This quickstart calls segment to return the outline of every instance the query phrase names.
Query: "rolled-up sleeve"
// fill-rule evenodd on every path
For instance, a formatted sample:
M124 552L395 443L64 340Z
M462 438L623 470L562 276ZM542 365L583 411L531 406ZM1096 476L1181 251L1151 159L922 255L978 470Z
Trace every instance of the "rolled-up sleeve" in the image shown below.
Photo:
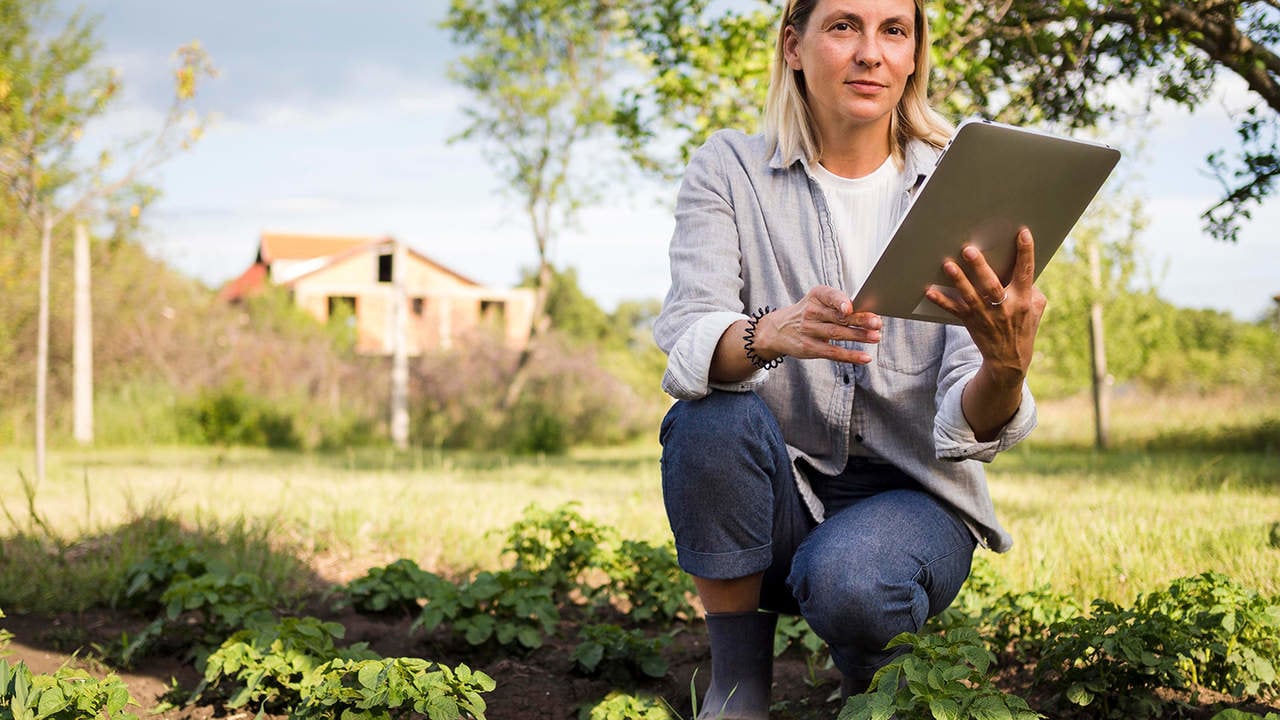
M1035 401L1027 385L1023 383L1021 404L1011 420L1005 425L995 439L985 442L978 441L963 412L962 395L968 380L955 384L944 397L935 419L934 440L937 457L943 460L956 460L973 459L985 462L991 462L999 452L1009 449L1028 436L1036 426L1037 421Z
M1030 389L1024 381L1020 404L1014 415L993 440L984 442L978 441L963 412L962 396L965 388L981 366L981 356L965 329L951 325L947 330L947 340L939 379L933 435L936 457L941 460L956 461L971 459L990 463L997 454L1012 447L1029 435L1037 424L1036 405Z
M728 312L714 312L703 315L681 336L668 354L668 362L662 385L664 391L676 399L690 400L704 397L713 389L742 392L749 391L760 385L767 377L769 371L759 370L746 380L735 383L713 383L709 381L709 368L717 346L725 330L740 319L746 319L744 314Z
M764 381L767 373L761 370L745 381L728 385L711 384L709 380L710 366L718 343L725 330L736 321L746 318L742 301L741 254L730 181L724 169L724 155L728 153L723 140L713 137L694 154L686 170L677 199L674 230L670 245L671 285L654 327L654 336L658 345L669 357L662 388L676 399L695 399L707 395L712 389L749 390Z

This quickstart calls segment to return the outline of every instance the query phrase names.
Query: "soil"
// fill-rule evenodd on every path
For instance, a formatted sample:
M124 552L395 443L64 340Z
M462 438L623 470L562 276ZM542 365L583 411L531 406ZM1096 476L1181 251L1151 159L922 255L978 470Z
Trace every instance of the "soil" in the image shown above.
M520 653L467 646L441 632L429 634L412 629L410 617L368 617L353 612L313 606L306 613L343 624L348 642L367 642L371 649L386 657L412 656L426 658L452 666L463 663L487 673L497 681L497 688L484 696L489 720L571 720L616 688L663 697L681 718L691 718L691 681L701 697L709 675L709 654L704 625L696 621L677 634L664 653L670 671L661 679L636 682L622 689L617 683L575 674L571 659L580 619L564 621L555 636L534 652ZM97 648L117 643L122 632L135 633L145 625L145 620L117 611L98 609L50 617L14 614L0 622L15 637L8 649L10 661L23 660L35 673L50 673L67 662L101 676L110 671ZM175 657L149 656L128 672L117 672L141 707L132 709L140 716L166 720L222 718L250 720L255 712L227 709L214 701L160 710L169 699L180 703L201 680L192 665ZM800 649L792 649L775 661L772 720L834 720L838 713L839 673L831 669L810 670ZM1207 720L1224 706L1262 714L1280 707L1233 703L1227 697L1201 691L1196 708L1185 709L1178 717L1193 720ZM995 679L1004 690L1020 695L1038 708L1043 700L1030 685L1030 668L1014 667L1003 670Z

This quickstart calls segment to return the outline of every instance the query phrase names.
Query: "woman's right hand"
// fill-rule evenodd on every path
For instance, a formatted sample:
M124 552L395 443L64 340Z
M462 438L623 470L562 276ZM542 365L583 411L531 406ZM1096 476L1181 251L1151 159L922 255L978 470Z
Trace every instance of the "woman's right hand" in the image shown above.
M833 344L836 340L870 343L879 342L882 320L878 315L868 312L853 313L850 297L839 290L828 286L814 287L800 302L766 314L757 321L751 348L762 363L768 363L782 356L804 359L822 358L851 363L866 364L873 360L870 354ZM747 357L743 339L748 327L747 321L741 320L728 327L721 337L709 370L710 380L720 382L737 382L750 377L756 370Z
M850 341L862 343L879 343L882 320L878 315L868 312L853 312L852 302L848 295L833 287L817 285L801 301L767 314L757 322L754 347L757 354L766 361L783 355L800 359L822 358L851 363L866 364L873 360L870 354L836 345L831 341Z

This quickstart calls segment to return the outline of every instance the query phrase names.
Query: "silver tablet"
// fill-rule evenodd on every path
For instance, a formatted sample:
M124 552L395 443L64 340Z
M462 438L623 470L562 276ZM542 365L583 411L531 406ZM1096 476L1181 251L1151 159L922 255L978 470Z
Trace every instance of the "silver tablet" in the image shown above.
M1016 234L1022 226L1030 227L1035 239L1037 277L1066 238L1119 161L1120 151L1105 144L1068 138L981 120L971 120L961 125L852 301L855 310L891 316L957 324L958 319L923 297L930 284L952 289L952 282L941 270L945 258L957 258L964 244L975 244L1007 285L1010 279L1016 255Z

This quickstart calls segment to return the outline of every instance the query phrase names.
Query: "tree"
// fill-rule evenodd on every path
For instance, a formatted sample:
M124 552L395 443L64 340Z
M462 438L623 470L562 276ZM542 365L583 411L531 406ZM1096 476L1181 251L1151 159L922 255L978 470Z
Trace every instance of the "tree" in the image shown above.
M1002 0L993 4L971 0L934 0L929 7L934 43L933 98L952 118L977 115L1018 123L1050 122L1079 130L1122 114L1109 90L1118 82L1149 87L1149 93L1192 110L1203 104L1221 71L1236 75L1247 84L1255 103L1237 116L1238 148L1233 158L1225 148L1208 157L1209 166L1222 184L1222 199L1203 213L1207 230L1217 238L1234 241L1253 208L1271 194L1280 169L1280 4L1273 0L1103 0ZM682 160L717 127L734 126L749 132L756 129L768 71L759 60L771 58L778 8L746 12L731 8L711 17L706 0L656 0L636 22L650 67L650 82L631 94L618 113L621 134L629 139L641 166L670 172L674 164L654 160L645 146L654 137L675 138Z
M469 91L470 101L463 109L469 123L457 139L477 141L509 194L520 201L534 240L538 263L530 342L518 361L518 369L507 394L505 406L511 407L521 390L534 346L550 326L546 303L552 276L553 246L560 232L575 220L580 208L598 197L586 148L597 153L609 130L614 104L608 93L618 71L629 63L623 38L627 20L624 8L615 0L453 0L443 26L466 51L451 69L451 77Z
M1280 57L1275 50L1280 37L1280 5L1273 0L1077 0L1070 2L1011 0L988 5L968 0L945 0L935 6L944 31L943 97L965 97L974 111L1016 120L1045 119L1077 128L1091 126L1120 112L1107 88L1118 82L1148 85L1150 93L1192 110L1205 102L1218 75L1224 71L1240 77L1251 91L1254 103L1237 117L1238 156L1232 161L1222 149L1207 160L1223 187L1222 199L1203 213L1207 230L1216 238L1236 241L1242 221L1250 219L1252 209L1271 193L1280 167Z
M114 72L92 65L100 46L93 36L94 23L77 12L60 28L49 29L56 22L49 0L0 0L0 178L40 237L40 275L38 295L35 438L37 483L45 477L49 328L49 286L50 260L54 231L66 220L110 211L101 207L139 196L137 177L198 137L203 126L186 111L200 77L214 72L202 50L195 44L180 49L176 96L162 127L123 172L109 179L112 157L105 149L94 164L83 167L75 153L86 124L103 113L120 88ZM135 219L141 209L134 204L127 213Z

